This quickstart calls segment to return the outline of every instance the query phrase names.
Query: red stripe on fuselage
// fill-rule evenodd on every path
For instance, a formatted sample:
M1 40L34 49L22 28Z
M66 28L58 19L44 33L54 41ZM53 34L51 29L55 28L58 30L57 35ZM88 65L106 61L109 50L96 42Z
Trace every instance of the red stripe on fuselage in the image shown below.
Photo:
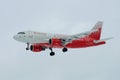
M95 43L94 44L94 40L92 38L86 37L85 38L81 38L81 39L74 40L70 43L69 43L65 46L68 48L83 48L88 47L101 45L106 43L105 42ZM51 46L49 43L39 43L39 45L49 48L49 47L58 48L63 48L62 44L60 40L61 39L54 39L54 44L53 42Z

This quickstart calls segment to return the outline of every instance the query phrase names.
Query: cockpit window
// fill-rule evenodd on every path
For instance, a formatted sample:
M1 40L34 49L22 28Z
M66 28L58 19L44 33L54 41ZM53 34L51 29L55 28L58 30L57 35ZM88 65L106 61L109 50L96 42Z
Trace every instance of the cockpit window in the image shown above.
M18 34L25 34L25 32L18 32Z

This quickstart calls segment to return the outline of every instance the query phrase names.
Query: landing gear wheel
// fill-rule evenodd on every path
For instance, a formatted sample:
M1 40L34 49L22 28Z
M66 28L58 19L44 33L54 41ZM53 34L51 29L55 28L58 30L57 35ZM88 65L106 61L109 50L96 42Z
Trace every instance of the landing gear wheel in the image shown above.
M49 49L51 50L50 55L50 56L54 56L55 54L56 53L52 51L54 50L50 47Z
M26 48L26 50L29 50L29 48Z
M62 51L65 52L69 51L68 50L68 49L64 47Z
M50 55L50 56L54 56L55 54L55 52L51 52Z

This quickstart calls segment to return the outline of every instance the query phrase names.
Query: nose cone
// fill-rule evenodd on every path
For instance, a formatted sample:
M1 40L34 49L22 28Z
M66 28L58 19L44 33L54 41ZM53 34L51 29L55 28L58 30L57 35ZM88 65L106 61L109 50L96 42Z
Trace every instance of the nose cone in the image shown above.
M22 36L18 34L17 34L13 36L13 39L20 42L24 42L24 40Z
M20 42L24 42L24 43L28 42L28 40L26 36L22 34L17 34L13 36L13 39Z
M32 41L30 40L31 38L29 36L28 32L18 32L17 34L13 36L13 39L20 42L26 43Z
M15 36L14 34L13 39L18 40L18 36L16 34Z

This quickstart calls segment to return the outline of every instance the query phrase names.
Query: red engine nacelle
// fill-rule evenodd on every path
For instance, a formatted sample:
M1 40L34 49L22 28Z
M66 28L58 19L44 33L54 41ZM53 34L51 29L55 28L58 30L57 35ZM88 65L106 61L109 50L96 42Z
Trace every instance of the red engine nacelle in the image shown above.
M40 52L45 49L39 45L35 44L37 45L32 45L30 46L30 50L34 52Z
M60 46L62 42L61 41L60 39L55 39L53 38L49 40L49 42L52 46L57 47L55 46Z

